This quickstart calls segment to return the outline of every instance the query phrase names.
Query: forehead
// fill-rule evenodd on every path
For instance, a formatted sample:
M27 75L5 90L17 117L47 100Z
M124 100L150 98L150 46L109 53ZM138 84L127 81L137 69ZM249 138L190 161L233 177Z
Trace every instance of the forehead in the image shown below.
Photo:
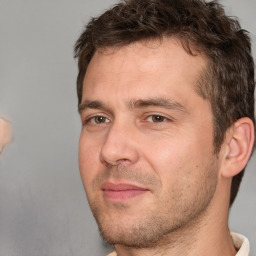
M184 49L178 39L172 38L165 38L162 40L155 40L138 42L118 48L110 48L98 50L94 55L89 65L84 79L83 88L83 97L94 94L95 97L99 89L108 93L109 89L117 94L121 91L124 97L124 91L126 91L128 96L131 90L140 93L142 89L144 93L156 92L161 92L165 93L166 90L171 88L175 91L182 90L193 89L206 65L206 61L201 55L193 56L188 54ZM153 95L147 95L150 97Z

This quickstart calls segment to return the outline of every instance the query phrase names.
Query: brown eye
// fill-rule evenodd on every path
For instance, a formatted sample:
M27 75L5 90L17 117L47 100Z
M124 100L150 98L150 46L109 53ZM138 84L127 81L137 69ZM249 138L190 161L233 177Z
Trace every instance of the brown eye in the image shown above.
M167 120L164 116L158 115L152 115L150 116L146 119L150 122L163 122Z
M102 116L97 116L93 118L95 123L98 124L105 123L107 118Z
M155 122L163 122L165 119L163 116L155 115L153 116L152 117L152 121Z
M89 118L85 121L85 125L98 125L108 123L111 121L106 117L102 116L93 116Z

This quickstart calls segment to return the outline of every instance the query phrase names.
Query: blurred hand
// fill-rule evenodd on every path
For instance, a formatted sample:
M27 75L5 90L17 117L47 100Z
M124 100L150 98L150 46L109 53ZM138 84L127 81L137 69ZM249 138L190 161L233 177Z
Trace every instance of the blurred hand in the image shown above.
M12 133L11 124L4 118L0 118L0 153L1 153L6 145L11 142L12 137Z

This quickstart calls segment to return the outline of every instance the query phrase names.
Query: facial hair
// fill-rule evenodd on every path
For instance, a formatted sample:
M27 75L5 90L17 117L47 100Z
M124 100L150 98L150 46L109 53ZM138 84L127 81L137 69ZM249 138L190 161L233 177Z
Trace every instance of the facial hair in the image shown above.
M149 248L173 243L181 237L184 232L188 232L192 225L200 225L200 218L207 209L214 195L216 189L218 178L216 170L216 165L213 158L208 164L198 177L191 182L191 181L184 176L182 180L178 179L172 186L169 196L164 198L160 197L161 182L157 176L153 174L147 174L140 168L135 168L124 166L118 166L112 167L107 171L103 172L97 176L93 182L93 189L97 189L100 185L109 178L123 179L130 183L134 182L150 188L156 197L156 205L148 210L145 215L136 215L131 216L127 215L126 210L127 205L124 203L115 203L112 205L120 214L120 218L105 213L97 199L88 198L91 209L98 225L101 236L109 243L114 245L119 244L127 247L140 248ZM125 214L125 219L122 219L122 214Z

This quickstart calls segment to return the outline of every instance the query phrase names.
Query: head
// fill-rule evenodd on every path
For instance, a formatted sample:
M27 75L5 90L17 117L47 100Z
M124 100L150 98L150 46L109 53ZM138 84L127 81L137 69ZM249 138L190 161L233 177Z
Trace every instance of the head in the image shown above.
M213 135L214 153L218 154L228 129L235 121L242 117L249 117L255 124L254 109L254 65L251 50L250 40L247 32L241 28L237 20L226 16L222 7L217 1L209 2L194 0L129 0L121 2L98 17L91 20L75 45L75 56L78 60L79 72L77 82L78 105L82 99L84 78L89 64L96 51L102 51L106 49L116 49L136 42L152 40L162 40L166 37L178 39L187 53L193 56L201 55L206 59L207 65L201 74L196 85L197 92L201 97L209 102L213 116ZM233 177L230 198L230 207L237 194L244 171L243 169L239 174Z
M78 59L79 72L77 82L79 108L83 125L80 138L79 155L80 171L90 206L104 238L112 244L135 248L147 248L172 243L188 236L218 219L218 224L227 222L229 205L233 202L254 143L254 67L250 49L250 41L246 31L242 30L237 21L226 16L221 6L216 2L207 2L195 0L131 0L122 2L90 22L78 40L75 47L75 55ZM222 225L216 230L222 230Z

